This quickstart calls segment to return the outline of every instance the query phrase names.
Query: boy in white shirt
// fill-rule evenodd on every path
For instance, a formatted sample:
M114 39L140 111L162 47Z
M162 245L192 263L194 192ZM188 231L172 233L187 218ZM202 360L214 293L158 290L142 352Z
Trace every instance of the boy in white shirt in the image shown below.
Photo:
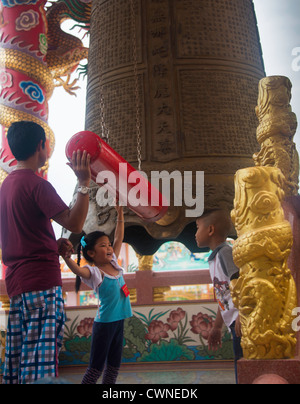
M229 285L231 280L239 277L239 269L234 265L232 254L232 248L226 241L231 229L231 220L228 212L221 210L215 210L206 213L196 220L197 227L196 240L198 247L209 247L212 251L209 260L209 265L210 273L219 306L215 322L208 339L209 349L216 350L221 347L222 341L222 328L224 323L232 333L235 358L235 363L236 379L237 381L237 360L243 357L241 345L241 330L238 311L235 307L232 301Z

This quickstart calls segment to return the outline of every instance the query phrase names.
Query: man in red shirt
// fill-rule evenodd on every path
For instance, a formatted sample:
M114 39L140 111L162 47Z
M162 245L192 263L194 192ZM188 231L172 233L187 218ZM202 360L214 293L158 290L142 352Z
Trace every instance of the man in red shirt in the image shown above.
M78 179L79 189L77 200L71 209L64 203L50 183L35 174L40 167L44 166L47 156L45 132L41 126L33 122L22 121L13 123L8 131L7 137L10 148L17 161L16 169L4 180L0 190L0 239L3 263L7 266L5 279L7 291L10 298L10 308L6 344L6 352L3 383L31 383L40 378L57 376L57 361L59 349L62 343L64 319L61 276L59 259L58 244L65 243L65 248L70 243L66 240L57 242L51 223L52 219L67 229L75 233L80 233L86 218L89 204L88 187L91 179L90 164L90 156L85 152L74 153L70 165Z

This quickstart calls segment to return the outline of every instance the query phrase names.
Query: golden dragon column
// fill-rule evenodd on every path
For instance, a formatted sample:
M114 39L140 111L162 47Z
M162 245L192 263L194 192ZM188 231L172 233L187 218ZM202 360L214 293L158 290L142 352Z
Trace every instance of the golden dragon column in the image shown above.
M260 83L258 104L256 111L259 121L257 136L262 150L253 156L256 166L238 171L235 177L235 197L232 215L238 237L233 249L235 263L240 269L240 277L231 286L233 299L240 312L242 328L242 346L245 359L282 359L293 358L295 354L296 337L292 327L292 311L297 305L297 295L296 286L287 262L293 243L293 236L290 224L285 220L282 202L286 196L297 194L298 186L299 160L293 139L297 126L296 116L291 110L291 82L285 77L276 76L263 79Z

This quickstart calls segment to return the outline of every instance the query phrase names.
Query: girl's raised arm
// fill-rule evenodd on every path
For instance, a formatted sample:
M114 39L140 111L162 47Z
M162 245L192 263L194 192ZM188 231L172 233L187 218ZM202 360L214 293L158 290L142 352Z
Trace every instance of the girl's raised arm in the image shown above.
M117 220L117 225L115 231L114 244L113 246L114 252L117 258L119 257L122 245L124 238L124 218L123 207L118 205L116 205L117 215L118 213Z
M66 257L64 257L64 259L67 265L74 274L81 277L85 279L89 279L91 278L91 274L89 269L86 267L81 267L77 265L75 261L70 258Z

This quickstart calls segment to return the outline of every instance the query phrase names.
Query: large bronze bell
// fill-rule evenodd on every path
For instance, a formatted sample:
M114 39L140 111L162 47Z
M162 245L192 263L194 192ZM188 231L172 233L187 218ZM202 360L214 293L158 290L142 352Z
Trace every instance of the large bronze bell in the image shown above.
M265 74L253 0L96 0L92 5L86 116L86 129L108 139L110 145L136 168L141 162L141 169L150 176L151 171L184 172L191 171L195 180L197 171L204 172L204 210L219 208L232 209L234 196L234 175L239 169L253 165L252 155L259 149L256 138L257 119L255 113L259 81ZM126 230L124 239L143 255L152 255L163 242L170 240L182 241L192 252L197 250L195 243L195 217L186 217L187 206L174 206L173 198L167 215L157 223L145 223L130 211L125 209ZM91 194L90 209L84 229L86 233L100 228L108 234L113 234L115 223L115 211L112 207L100 208L95 199L97 188ZM196 199L196 185L193 181L193 195Z

